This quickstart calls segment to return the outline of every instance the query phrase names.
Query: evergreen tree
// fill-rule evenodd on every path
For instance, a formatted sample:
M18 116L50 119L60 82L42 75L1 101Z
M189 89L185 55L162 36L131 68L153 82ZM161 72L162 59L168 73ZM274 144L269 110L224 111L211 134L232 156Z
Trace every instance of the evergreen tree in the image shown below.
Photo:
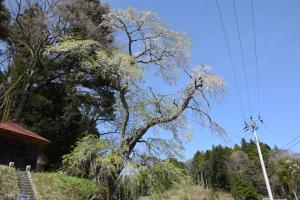
M219 146L213 148L211 152L211 167L210 165L211 173L211 183L212 187L217 188L221 188L221 189L229 191L230 189L229 173L229 169L228 162L231 151L229 148L225 147L225 148L219 145Z
M108 4L101 3L101 1L97 0L72 0L68 2L64 2L59 5L59 10L60 14L68 24L66 28L66 34L81 38L82 39L92 39L101 43L102 47L106 48L111 46L113 38L112 34L113 30L109 26L103 25L104 18L103 16L109 14L109 8Z
M265 183L255 143L251 139L248 143L245 139L242 139L241 146L236 145L232 148L229 148L220 146L213 146L212 149L202 152L197 151L193 157L191 174L195 183L198 184L203 182L204 187L206 187L206 179L209 186L216 190L220 189L230 191L236 200L258 199L262 196L266 196L267 194ZM261 143L261 146L266 162L265 162L274 196L277 198L289 198L294 199L297 194L299 197L300 175L300 161L299 157L290 155L286 152L277 148L271 149L267 144ZM204 181L201 181L201 173L203 176Z
M50 9L58 10L61 4L48 5L47 2L41 2L29 1L22 7L17 7L22 5L15 5L17 15L15 19L12 18L10 24L9 42L7 49L11 58L11 64L7 66L0 76L2 87L0 87L0 94L7 94L0 97L0 110L2 121L8 121L15 117L21 123L25 126L48 138L52 143L45 148L45 156L42 162L48 161L47 169L51 169L58 168L61 161L62 155L70 152L75 142L87 132L92 134L99 135L96 127L99 122L112 120L114 116L112 106L115 102L114 95L109 87L109 80L104 80L95 74L86 69L83 70L80 66L80 57L76 56L72 56L61 58L48 57L45 53L48 45L55 43L59 40L59 35L76 34L78 37L84 34L79 34L70 26L61 28L55 19L63 19L62 13L55 13ZM101 19L103 14L107 14L108 9L97 2L95 0L93 6L89 6L90 11L84 14L92 18L97 15ZM106 38L110 38L111 31L103 31L102 35L98 34L99 42L101 37ZM67 18L58 23L68 24ZM110 42L105 39L104 45L108 46ZM82 21L76 25L87 26ZM76 10L81 9L78 3ZM69 31L65 31L66 27ZM73 34L70 30L74 30Z
M247 181L243 175L232 172L230 176L231 192L235 200L257 200L259 199L254 187Z
M6 8L5 9L4 0L0 0L0 40L6 40L8 36L8 26L9 18L9 14Z

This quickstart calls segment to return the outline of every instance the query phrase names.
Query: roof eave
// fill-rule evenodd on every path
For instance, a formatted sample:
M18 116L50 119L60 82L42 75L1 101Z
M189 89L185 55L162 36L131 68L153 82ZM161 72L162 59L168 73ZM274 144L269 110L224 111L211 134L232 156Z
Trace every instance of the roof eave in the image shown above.
M43 144L45 145L51 143L51 141L46 139L47 138L44 138L40 136L37 138L38 137L33 137L26 135L16 132L5 129L0 128L0 132L2 132L8 134L8 133L15 136L22 136L20 137L25 138L38 144Z

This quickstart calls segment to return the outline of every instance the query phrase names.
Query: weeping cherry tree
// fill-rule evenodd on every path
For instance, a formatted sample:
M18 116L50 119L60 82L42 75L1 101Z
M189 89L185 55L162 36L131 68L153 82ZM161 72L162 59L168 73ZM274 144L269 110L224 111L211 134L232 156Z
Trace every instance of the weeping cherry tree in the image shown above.
M149 148L161 145L164 140L158 137L146 136L150 129L155 128L163 134L172 133L176 142L180 144L184 134L189 127L186 115L193 115L203 125L220 134L224 134L225 130L210 117L210 100L217 97L224 90L224 82L222 78L214 74L208 66L200 65L192 69L188 66L191 42L187 35L181 32L171 30L155 13L129 8L125 10L116 10L105 16L104 20L99 26L111 27L114 31L117 42L112 49L108 50L102 47L96 40L80 40L76 38L61 38L59 42L48 49L48 55L60 55L61 59L75 54L80 61L81 67L88 70L111 83L110 87L114 90L117 98L115 106L115 119L102 126L101 133L114 141L114 151L122 157L122 171L139 143L145 143ZM156 76L166 82L165 87L172 87L177 80L180 73L185 74L189 82L173 96L166 95L154 90L150 82L145 80L145 76ZM76 88L84 92L91 92Z

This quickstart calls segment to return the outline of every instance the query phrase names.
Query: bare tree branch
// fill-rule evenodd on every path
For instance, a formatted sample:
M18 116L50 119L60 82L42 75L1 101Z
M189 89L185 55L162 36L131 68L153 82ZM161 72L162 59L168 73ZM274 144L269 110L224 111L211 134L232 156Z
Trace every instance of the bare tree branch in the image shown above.
M154 126L158 124L167 123L174 120L180 116L188 106L190 101L193 97L193 96L196 91L200 86L201 85L197 85L196 87L190 89L187 94L186 97L183 98L182 104L178 107L176 111L171 114L167 116L165 116L154 118L151 120L145 123L142 127L137 130L136 131L133 135L126 139L126 144L129 148L128 151L129 155L134 148L136 144L149 129Z

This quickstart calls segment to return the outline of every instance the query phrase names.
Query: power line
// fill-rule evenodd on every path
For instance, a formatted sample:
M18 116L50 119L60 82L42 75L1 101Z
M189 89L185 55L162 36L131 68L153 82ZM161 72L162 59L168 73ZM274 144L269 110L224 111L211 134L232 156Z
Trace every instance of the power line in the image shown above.
M292 140L288 143L281 148L283 149L287 147L293 143L300 138L300 136L298 136Z
M245 62L244 54L241 38L240 30L238 20L236 9L235 0L232 0L233 2L234 11L235 19L236 24L237 28L239 43L242 59L243 69L246 85L247 96L248 100L248 104L250 115L252 114L251 103L250 99L249 86L248 82L247 73Z
M218 0L215 0L217 7L219 15L220 20L222 25L223 33L225 38L227 50L228 55L230 59L230 62L234 79L235 82L238 95L238 97L242 113L244 119L245 121L245 113L242 101L241 94L239 86L235 69L233 61L233 59L229 44L229 42L227 34L224 23L223 18L221 12L221 11Z
M300 143L300 140L294 144L287 149L288 150L289 150L296 145Z
M253 30L254 47L255 57L256 75L257 87L257 104L259 116L261 114L260 111L260 95L259 78L259 74L258 61L257 50L257 46L256 33L255 24L254 9L253 0L250 0L251 2L252 20Z

